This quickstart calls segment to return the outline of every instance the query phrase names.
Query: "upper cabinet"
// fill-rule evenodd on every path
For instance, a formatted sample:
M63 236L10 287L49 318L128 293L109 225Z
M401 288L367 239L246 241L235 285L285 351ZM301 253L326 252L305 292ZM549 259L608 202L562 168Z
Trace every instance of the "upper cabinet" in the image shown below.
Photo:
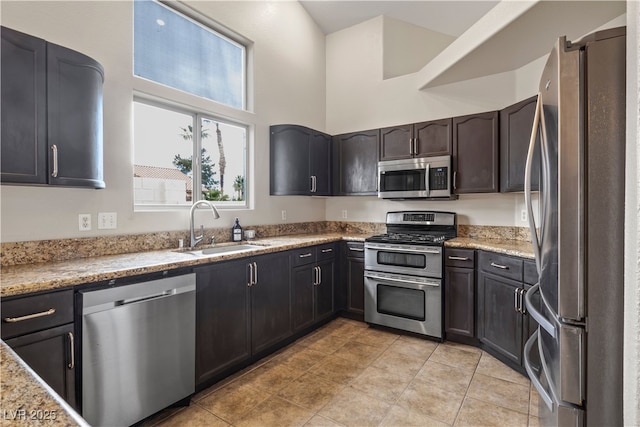
M380 161L433 156L450 155L452 148L452 118L444 119L407 125L384 128L380 130Z
M331 156L331 136L302 126L294 125L275 125L270 127L270 195L313 195L326 196L331 194L330 168Z
M78 187L104 188L103 173L103 139L102 87L104 79L104 68L90 57L32 36L2 27L1 34L1 107L2 111L1 130L2 169L0 180L4 183L35 184L45 184Z
M534 118L537 96L535 96L510 106L500 111L500 192L515 192L524 190L525 168ZM531 171L531 190L539 190L540 164L540 143L539 138L536 142Z
M379 137L380 133L378 129L371 130L338 135L333 137L333 195L341 196L352 195L377 195L377 170Z
M497 111L457 117L453 117L453 189L456 194L471 193L484 193L497 192L499 185L499 128L498 124L499 116Z

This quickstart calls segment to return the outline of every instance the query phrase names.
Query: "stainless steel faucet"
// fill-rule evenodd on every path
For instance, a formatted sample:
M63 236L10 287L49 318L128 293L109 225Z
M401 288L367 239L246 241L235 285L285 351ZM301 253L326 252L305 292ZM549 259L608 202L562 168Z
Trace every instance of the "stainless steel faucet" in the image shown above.
M219 219L220 215L214 205L208 201L204 200L199 200L193 204L190 210L190 248L196 246L199 242L203 240L204 236L204 227L202 224L200 227L200 236L195 236L194 217L194 212L197 206L202 204L208 206L212 211L214 219Z

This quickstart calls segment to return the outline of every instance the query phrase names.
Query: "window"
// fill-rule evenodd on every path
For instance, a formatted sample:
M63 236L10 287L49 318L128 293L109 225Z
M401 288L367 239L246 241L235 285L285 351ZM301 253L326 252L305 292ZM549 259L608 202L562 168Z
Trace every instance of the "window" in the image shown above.
M216 201L216 205L247 206L247 190L245 186L248 130L247 126L219 119L213 116L173 109L143 100L134 100L134 204L138 206L171 206L190 205L197 200L207 200Z
M224 117L243 117L246 103L246 47L237 40L245 40L239 35L214 30L220 27L208 18L198 14L179 3L164 4L156 1L134 0L134 71L138 88L143 90L133 99L134 153L134 204L137 209L189 206L196 200L216 200L216 206L248 207L247 166L249 125Z
M145 0L135 0L134 5L134 75L177 89L237 108L245 108L245 58L246 50L244 46L213 30L158 2Z

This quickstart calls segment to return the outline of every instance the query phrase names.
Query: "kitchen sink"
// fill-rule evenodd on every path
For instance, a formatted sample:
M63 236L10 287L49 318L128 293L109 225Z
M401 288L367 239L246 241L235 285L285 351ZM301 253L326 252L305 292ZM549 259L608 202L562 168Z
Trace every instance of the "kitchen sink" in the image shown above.
M217 246L195 250L183 250L179 252L195 255L197 256L218 255L227 254L250 251L265 248L265 246L258 245L252 244L237 244L233 245Z

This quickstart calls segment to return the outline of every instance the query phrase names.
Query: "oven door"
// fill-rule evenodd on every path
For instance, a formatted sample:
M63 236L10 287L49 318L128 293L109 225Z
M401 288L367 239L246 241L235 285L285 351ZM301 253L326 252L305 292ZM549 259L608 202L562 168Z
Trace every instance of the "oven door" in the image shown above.
M421 277L407 276L369 271L365 271L365 322L430 336L442 339L442 301L441 280Z
M421 246L417 245L377 243L365 242L365 269L380 272L386 272L407 275L415 275L429 277L442 278L442 246Z

